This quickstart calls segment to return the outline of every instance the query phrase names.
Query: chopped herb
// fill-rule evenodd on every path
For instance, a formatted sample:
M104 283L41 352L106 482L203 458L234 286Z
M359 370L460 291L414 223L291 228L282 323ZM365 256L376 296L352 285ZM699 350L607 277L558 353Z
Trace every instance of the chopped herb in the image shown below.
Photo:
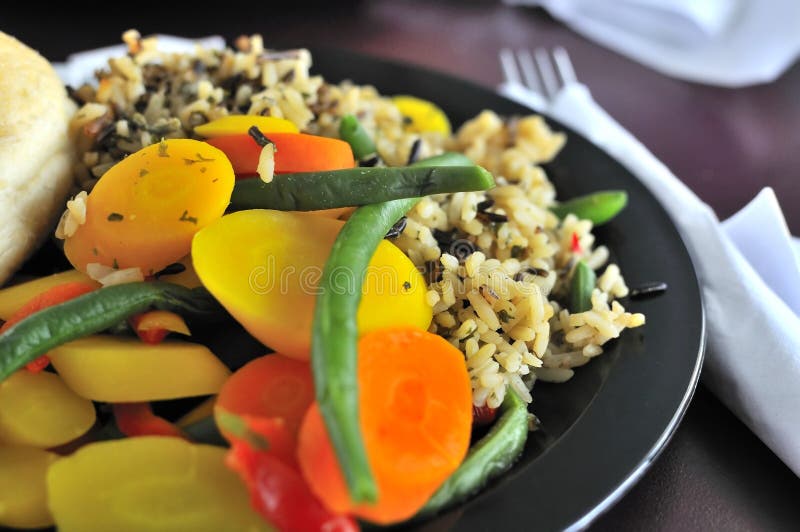
M511 257L517 259L518 259L522 256L525 251L525 246L515 245L511 247Z
M192 223L196 225L197 225L198 221L197 217L192 217L188 215L188 210L185 210L179 219L179 221L183 221Z
M513 319L513 316L509 315L509 314L505 309L501 309L497 314L499 320L503 323L507 323Z
M204 158L200 153L196 153L196 155L197 159L185 158L184 159L185 164L187 165L191 165L197 163L208 162L212 162L216 159L210 158Z
M94 256L98 256L99 254L98 248L94 247L92 248L92 252Z
M118 259L114 258L112 264L112 268L116 270L120 269L119 268L119 265L117 260Z
M124 220L124 216L119 213L113 212L108 215L107 220L111 222L117 222L122 221Z
M163 137L159 143L158 154L159 157L169 157L169 155L167 151L168 147L167 143Z
M275 144L259 130L257 126L251 126L247 132L254 140L259 146L263 148L269 144Z
M199 171L202 173L205 173L207 170L207 168L205 167L200 167Z
M403 115L403 124L407 126L413 124L413 120L411 117Z
M403 287L405 291L406 291L410 290L412 286L410 282L409 281L405 281L403 284Z
M214 178L212 181L212 183L214 183L218 182L218 178Z
M492 212L479 212L476 217L476 218L492 223L504 223L508 221L508 215Z
M141 169L139 173L139 177L143 177L149 173L148 170L144 169Z

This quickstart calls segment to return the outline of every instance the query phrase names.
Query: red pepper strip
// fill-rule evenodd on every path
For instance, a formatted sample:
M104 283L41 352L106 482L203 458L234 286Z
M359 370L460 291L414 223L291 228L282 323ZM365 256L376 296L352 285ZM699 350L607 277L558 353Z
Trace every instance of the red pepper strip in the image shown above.
M129 321L132 327L142 341L148 344L153 345L160 344L170 332L175 332L186 335L191 333L182 318L176 314L166 311L156 310L142 313L131 317Z
M473 427L479 427L488 425L495 421L497 409L486 405L482 406L473 406Z
M575 232L572 233L571 248L574 254L575 253L581 253L582 251L578 234Z
M35 296L27 302L0 327L0 335L11 327L29 316L46 308L57 305L85 294L96 289L96 285L84 282L70 282L55 286L44 292ZM49 364L49 359L46 355L42 355L25 366L27 370L35 373L44 370Z
M311 172L352 168L356 165L350 146L342 140L299 133L268 133L267 138L275 144L275 173ZM248 133L207 139L205 141L223 151L230 160L237 178L256 174L262 148Z
M215 417L221 433L232 445L236 444L243 445L256 450L267 452L299 472L299 466L296 455L297 441L296 435L291 432L283 419L275 417L269 418L265 417L233 414L217 406L215 410Z
M129 437L142 436L162 436L186 438L182 431L174 425L166 420L154 414L149 403L144 402L142 403L117 403L112 405L117 426L122 433Z
M282 531L313 532L325 531L330 532L350 532L359 530L358 525L350 516L331 514L312 493L299 471L289 466L268 451L256 451L245 441L235 440L226 458L226 464L240 475L250 491L252 505L267 521Z

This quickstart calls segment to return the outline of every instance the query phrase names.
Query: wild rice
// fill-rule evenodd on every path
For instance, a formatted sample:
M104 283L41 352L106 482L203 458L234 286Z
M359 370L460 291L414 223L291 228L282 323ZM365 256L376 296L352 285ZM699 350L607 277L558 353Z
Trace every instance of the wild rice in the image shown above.
M424 274L429 286L425 297L435 316L429 328L463 351L476 405L499 406L509 386L530 403L534 381L562 382L572 377L575 369L603 352L603 346L625 329L644 325L644 315L628 313L618 301L629 293L618 265L608 263L609 249L596 244L591 222L569 215L560 221L548 208L555 202L555 189L541 165L553 159L566 142L565 134L552 131L541 116L503 118L488 109L460 127L450 139L436 133L409 132L398 108L373 87L346 82L333 85L310 73L311 57L307 50L274 51L265 49L260 35L239 38L234 49L220 51L197 48L193 54L160 53L155 40L130 31L122 37L130 49L127 56L110 60L108 69L97 73L98 84L70 92L83 105L71 124L78 152L75 190L89 191L104 172L127 155L162 138L193 137L193 127L229 114L270 115L289 119L305 132L337 138L340 117L353 113L375 140L378 152L369 164L398 166L450 150L461 152L496 175L497 187L487 192L466 192L425 197L389 235ZM579 259L597 271L603 269L592 296L592 309L574 315L563 307L573 269ZM81 214L70 209L70 230Z

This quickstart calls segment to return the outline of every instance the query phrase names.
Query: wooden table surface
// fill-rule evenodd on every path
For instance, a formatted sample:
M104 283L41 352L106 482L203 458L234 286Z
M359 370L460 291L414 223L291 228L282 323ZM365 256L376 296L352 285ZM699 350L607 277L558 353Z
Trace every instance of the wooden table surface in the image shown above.
M320 4L298 1L289 9L275 11L264 3L225 2L223 9L183 9L161 4L152 9L138 8L127 14L54 8L45 17L5 7L0 29L19 37L52 60L62 60L68 53L117 42L123 30L134 26L144 34L160 32L196 37L216 33L231 39L242 33L263 33L266 42L335 46L432 67L492 87L502 80L496 52L503 47L531 49L561 45L568 49L580 80L588 85L597 101L657 155L722 218L738 210L764 186L774 187L793 234L800 234L800 63L773 84L736 90L708 87L668 78L582 38L539 10L503 6L498 2L483 1L431 3L387 0ZM788 530L800 527L800 480L701 384L681 425L661 457L630 492L591 527L596 530Z

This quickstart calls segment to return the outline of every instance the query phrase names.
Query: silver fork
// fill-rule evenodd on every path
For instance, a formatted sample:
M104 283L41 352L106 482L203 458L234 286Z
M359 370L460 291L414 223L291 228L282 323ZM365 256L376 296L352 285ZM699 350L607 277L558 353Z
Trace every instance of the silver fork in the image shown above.
M562 87L577 81L572 63L566 50L562 46L558 46L549 51L544 48L536 48L532 54L526 49L517 50L516 55L510 48L502 48L499 53L499 58L506 83L512 85L518 85L533 93L537 94L546 101L552 100Z

